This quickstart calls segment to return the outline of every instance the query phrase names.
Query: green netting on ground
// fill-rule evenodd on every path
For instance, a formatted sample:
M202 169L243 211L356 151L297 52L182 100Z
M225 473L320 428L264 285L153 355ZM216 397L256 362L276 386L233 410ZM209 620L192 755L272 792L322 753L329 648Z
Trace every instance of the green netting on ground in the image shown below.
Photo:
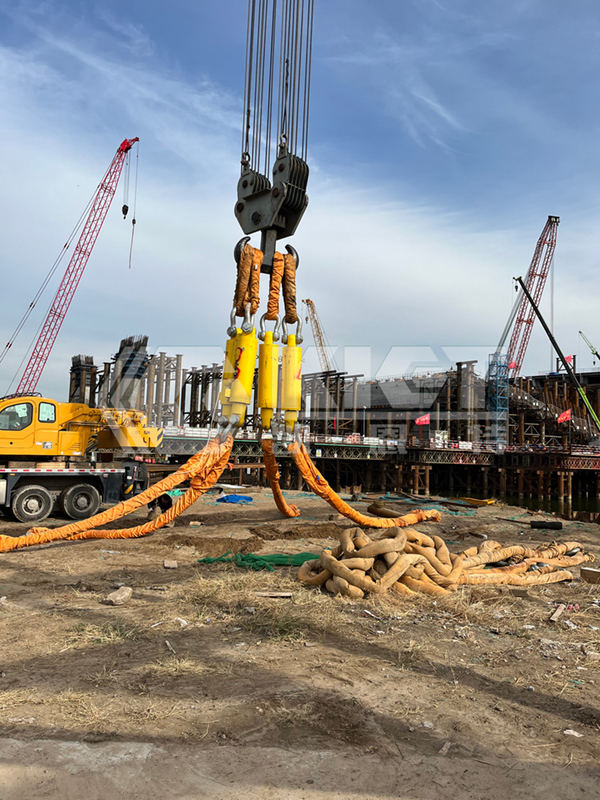
M261 570L266 569L273 572L275 566L300 566L307 561L319 558L319 554L305 552L291 555L285 554L258 555L252 554L243 554L239 553L233 554L229 552L219 557L206 557L198 560L198 563L208 564L219 563L232 563L241 568L256 570Z

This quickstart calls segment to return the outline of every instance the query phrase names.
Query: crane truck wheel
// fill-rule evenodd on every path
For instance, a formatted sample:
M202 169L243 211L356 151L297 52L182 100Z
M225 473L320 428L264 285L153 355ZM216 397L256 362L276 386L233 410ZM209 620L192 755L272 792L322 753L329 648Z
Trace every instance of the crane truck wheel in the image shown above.
M58 502L60 510L68 517L75 520L80 520L85 519L96 514L100 506L101 499L98 491L94 486L84 483L80 483L67 488L60 494Z
M12 514L18 521L30 524L40 522L50 515L53 505L53 499L51 495L45 487L37 485L31 485L17 489L12 496L10 509Z

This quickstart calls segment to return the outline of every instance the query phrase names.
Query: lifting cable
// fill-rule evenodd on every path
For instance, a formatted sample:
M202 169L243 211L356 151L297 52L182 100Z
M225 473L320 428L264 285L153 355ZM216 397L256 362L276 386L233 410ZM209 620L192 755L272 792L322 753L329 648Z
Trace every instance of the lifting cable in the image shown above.
M242 164L251 164L253 170L263 174L269 179L273 154L283 144L291 154L300 154L303 160L307 159L314 8L314 0L249 0L245 63L244 98L242 137ZM281 1L281 14L276 10ZM275 111L275 96L277 96L277 107Z
M135 171L134 194L133 204L132 225L131 238L129 254L129 269L131 269L132 261L132 254L134 238L135 228L137 221L137 202L138 182L139 160L139 140L136 144L136 164Z
M110 168L109 166L100 183L96 188L72 231L37 292L9 340L0 354L0 364L4 360L30 316L66 254L67 251L80 231L90 211L100 185L105 181Z

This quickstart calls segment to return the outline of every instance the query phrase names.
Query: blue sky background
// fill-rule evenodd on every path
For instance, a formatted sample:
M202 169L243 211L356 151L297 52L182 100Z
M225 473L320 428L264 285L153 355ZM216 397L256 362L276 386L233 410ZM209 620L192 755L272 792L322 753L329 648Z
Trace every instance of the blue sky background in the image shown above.
M396 374L420 365L473 356L483 362L502 332L512 301L511 276L525 273L548 214L561 215L555 264L555 331L565 351L579 353L582 366L591 366L591 356L578 339L579 328L600 347L597 305L599 190L598 186L600 7L591 1L515 0L482 4L473 0L316 0L310 143L310 206L293 241L302 256L298 293L315 301L339 366L369 374ZM76 353L93 354L99 363L114 353L121 336L146 332L152 348L184 353L188 366L220 359L235 280L231 251L241 232L232 214L239 168L246 0L223 2L71 2L44 0L37 2L0 2L0 262L2 269L0 336L6 342L63 244L123 137L140 136L139 187L133 269L127 270L130 228L120 217L118 192L39 388L63 399L71 356ZM7 387L51 297L49 293L35 323L0 368L0 394ZM550 355L543 331L535 329L525 364L527 373L549 368ZM308 350L305 368L316 368L316 356Z

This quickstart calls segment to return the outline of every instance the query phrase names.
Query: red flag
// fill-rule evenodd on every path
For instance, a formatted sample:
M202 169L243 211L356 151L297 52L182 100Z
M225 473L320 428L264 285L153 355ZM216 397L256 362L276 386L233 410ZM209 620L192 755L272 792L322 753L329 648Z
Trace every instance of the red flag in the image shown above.
M565 357L565 361L570 364L572 364L573 356L571 355L569 355Z
M430 413L427 414L416 419L415 423L417 424L415 425L429 425L430 423Z
M571 420L571 409L568 409L559 416L557 421L560 423Z
M508 366L509 369L515 369L516 367L516 363L515 361L511 361Z

